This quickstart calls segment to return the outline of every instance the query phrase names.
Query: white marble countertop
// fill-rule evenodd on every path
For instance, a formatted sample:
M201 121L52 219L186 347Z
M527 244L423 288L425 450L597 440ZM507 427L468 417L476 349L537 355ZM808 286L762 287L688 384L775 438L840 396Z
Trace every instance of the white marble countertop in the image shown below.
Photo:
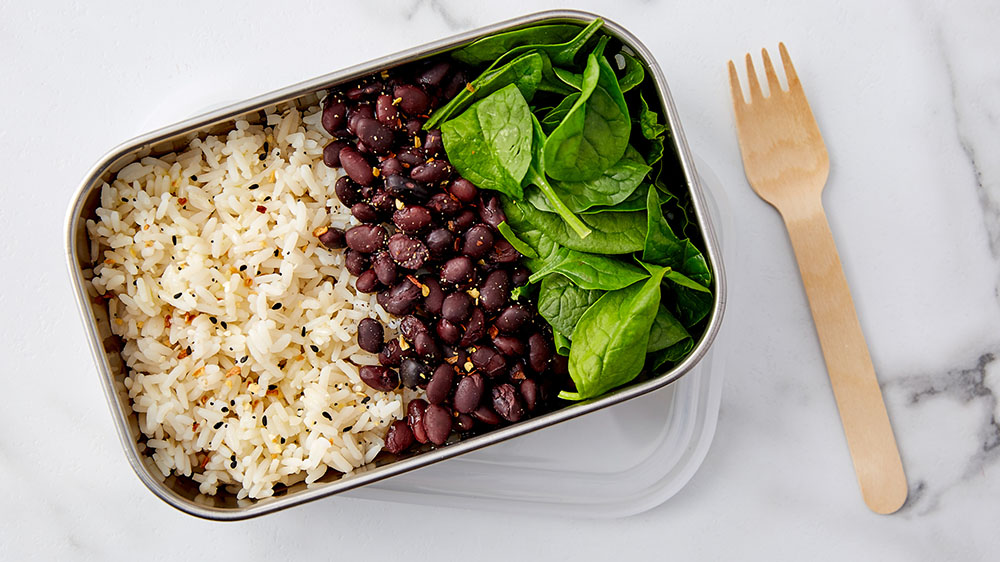
M717 434L704 465L687 487L664 505L631 518L606 520L552 519L338 498L242 523L214 525L174 511L143 488L122 455L83 335L65 271L62 226L66 203L84 173L106 150L125 139L219 103L238 100L443 36L560 3L516 0L486 4L455 1L356 2L344 7L317 1L295 9L250 2L143 5L16 1L0 5L0 107L5 108L0 146L4 169L0 238L7 262L0 292L5 400L0 408L0 477L7 489L0 510L0 559L155 559L336 557L349 554L438 559L652 559L872 560L996 560L1000 549L1000 315L997 284L1000 265L1000 51L1000 5L990 0L802 3L789 0L733 2L582 1L573 6L598 12L628 27L655 52L672 88L691 146L719 175L729 202L740 256L729 265L731 296L724 353L730 360ZM791 249L777 213L756 197L744 181L732 120L724 62L781 40L788 44L831 154L832 169L824 200L897 434L910 484L910 500L898 514L883 517L868 512L860 498Z

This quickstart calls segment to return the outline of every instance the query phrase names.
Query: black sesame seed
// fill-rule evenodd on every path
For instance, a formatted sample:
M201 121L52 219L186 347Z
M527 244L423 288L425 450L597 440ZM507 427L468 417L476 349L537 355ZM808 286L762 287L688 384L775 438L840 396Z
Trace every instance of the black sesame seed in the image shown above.
M225 413L229 412L229 408L225 406L224 405L221 409L221 411Z
M233 469L237 468L237 463L234 459L234 461L232 461L230 465Z
M279 256L279 250L277 249L275 249L273 253L274 258Z
M217 430L221 428L223 426L224 422L220 421L215 424L214 424L213 428Z
M306 335L306 328L303 326L301 330L301 337L305 337Z
M310 347L311 348L313 352L318 353L319 351L319 349L317 345L311 344Z
M371 399L371 397L367 396L365 396L361 401L362 404L367 404Z
M281 437L280 439L280 443L283 444L285 444L286 440L284 437Z
M241 271L241 272L246 270L248 266L245 264L240 266L239 271Z
M220 324L223 329L228 329L228 326L226 322L224 321L223 320Z
M351 426L347 426L342 429L343 432L348 432L353 429L353 425Z
M240 363L244 363L248 360L248 356L245 355L240 359Z
M265 152L265 153L269 151L269 142L267 141L265 141L262 148L263 152Z
M176 245L177 243L177 239L176 235L173 235L171 239L172 240L172 244Z
M211 323L214 324L215 324L218 322L217 318L213 316L209 318Z
M235 406L235 400L230 400L230 406Z
M268 390L271 391L278 389L276 384L269 384L268 386Z
M179 299L182 295L182 293L178 292L180 293L176 293L173 297L175 299Z
M264 199L265 203L266 202L271 200L271 196L266 196Z
M332 421L332 415L328 412L325 411L321 414L327 419Z
M262 417L262 424L265 428L267 425L267 416L265 415L263 416Z
M282 306L283 305L279 302L278 302L271 306L272 311L273 310L277 310L281 308Z
M249 190L254 190L259 188L259 185L255 183L248 187Z
M123 198L122 196L121 201L127 203L129 201L128 198L124 197Z
M192 181L198 181L198 179L196 175L191 175L189 179Z
M260 161L264 161L265 160L267 156L266 153L263 153L259 155L259 159Z

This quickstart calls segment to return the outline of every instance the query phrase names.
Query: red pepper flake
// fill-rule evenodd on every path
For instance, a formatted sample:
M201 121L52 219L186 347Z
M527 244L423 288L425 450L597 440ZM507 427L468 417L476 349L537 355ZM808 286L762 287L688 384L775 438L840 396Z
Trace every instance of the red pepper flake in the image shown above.
M267 209L266 207L262 205L258 205L256 208L257 212L262 213L266 213Z
M191 323L193 319L197 317L196 313L189 312L184 315L186 325Z
M211 455L210 454L206 454L205 453L204 458L200 464L200 466L203 470L206 467L210 459Z
M181 350L178 354L178 359L183 359L187 357L188 355L187 349L186 348Z
M171 326L172 316L170 315L165 315L164 320L165 327L169 329Z
M187 203L187 198L181 197L182 198L178 198L178 203L183 206L184 205Z

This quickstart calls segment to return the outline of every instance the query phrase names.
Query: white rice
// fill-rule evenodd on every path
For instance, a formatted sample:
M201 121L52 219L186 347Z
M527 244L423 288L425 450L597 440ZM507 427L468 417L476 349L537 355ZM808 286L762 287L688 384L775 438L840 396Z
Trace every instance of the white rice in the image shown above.
M397 326L370 296L358 292L343 264L343 253L321 247L311 232L324 224L343 228L355 222L332 189L339 172L322 164L322 149L329 138L321 126L318 106L302 112L291 107L268 111L265 125L240 120L229 134L192 140L186 149L157 158L147 157L122 169L112 183L103 185L97 219L88 221L95 267L92 283L99 295L107 295L112 330L125 341L123 356L131 371L124 381L153 461L165 477L171 473L194 478L204 494L215 494L220 485L229 486L243 499L272 496L276 484L318 480L329 468L346 474L372 460L382 447L384 433L393 420L402 418L411 391L377 392L360 381L357 365L377 363L377 358L356 346L356 325L362 318L373 316L392 327Z

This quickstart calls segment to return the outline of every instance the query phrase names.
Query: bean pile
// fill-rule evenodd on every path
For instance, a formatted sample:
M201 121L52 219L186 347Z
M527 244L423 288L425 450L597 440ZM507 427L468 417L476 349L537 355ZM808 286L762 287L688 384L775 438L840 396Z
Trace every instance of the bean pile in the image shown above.
M401 453L416 442L442 445L454 430L461 433L517 421L543 408L556 389L556 379L567 374L565 357L555 354L551 327L537 315L535 304L526 298L512 299L512 289L526 285L530 272L520 264L521 256L496 229L506 218L497 196L459 176L447 159L439 130L421 130L431 111L466 87L466 76L447 62L437 62L391 77L386 71L348 88L330 92L323 104L322 125L334 138L324 149L324 163L347 172L335 185L336 194L361 224L344 231L323 226L314 233L327 248L346 248L345 261L359 291L377 294L377 302L390 314L401 317L399 337L385 341L384 326L370 317L358 325L358 346L379 356L380 365L364 365L359 372L364 383L384 392L402 385L426 389L426 398L409 402L406 417L390 426L383 447L389 453Z

